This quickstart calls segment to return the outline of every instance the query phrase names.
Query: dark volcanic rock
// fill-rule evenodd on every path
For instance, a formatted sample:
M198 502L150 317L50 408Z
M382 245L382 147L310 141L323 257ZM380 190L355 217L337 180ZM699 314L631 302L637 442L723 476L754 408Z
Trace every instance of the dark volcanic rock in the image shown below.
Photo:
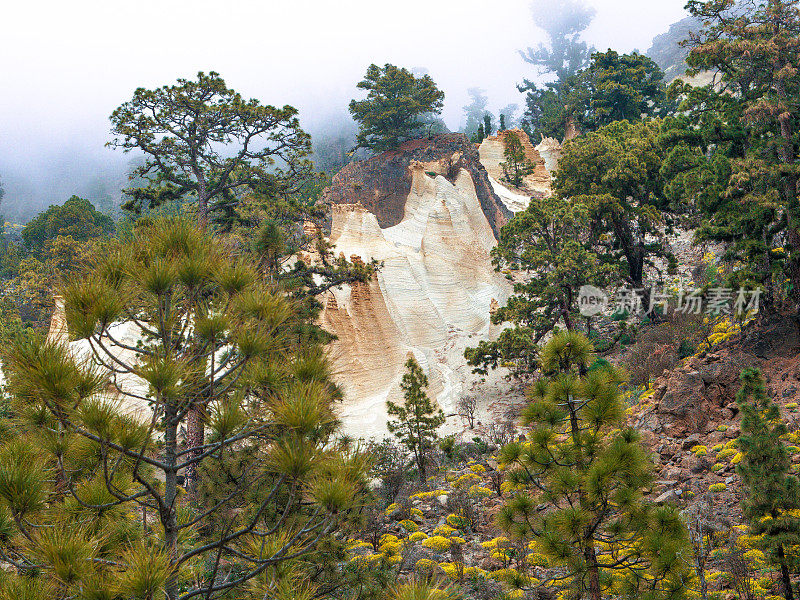
M376 216L381 229L397 225L403 218L406 199L411 189L411 173L409 167L411 162L437 163L435 171L454 181L460 169L466 170L471 176L484 213L496 236L503 225L513 216L493 191L485 169L479 161L477 146L469 141L463 134L445 134L429 138L423 138L406 142L394 150L388 151L365 160L348 164L333 177L330 187L326 191L322 201L332 204L361 204Z

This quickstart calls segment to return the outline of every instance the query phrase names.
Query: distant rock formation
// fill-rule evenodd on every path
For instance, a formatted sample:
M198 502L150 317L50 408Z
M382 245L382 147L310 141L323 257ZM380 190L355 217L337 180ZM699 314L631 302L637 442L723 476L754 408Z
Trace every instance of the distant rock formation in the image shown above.
M480 162L477 147L462 134L445 134L427 138L411 140L394 149L365 160L347 165L333 177L331 185L323 196L323 202L333 205L359 203L376 217L379 227L388 228L399 224L404 218L406 200L411 190L412 180L411 163L415 161L426 166L428 171L444 177L453 184L462 170L467 172L472 180L480 206L493 232L497 236L501 227L511 218L512 213L494 192L485 168Z
M524 210L527 206L532 195L549 195L551 191L551 173L556 169L561 147L557 140L546 138L536 148L532 145L527 134L519 129L503 130L496 135L485 138L479 148L480 161L486 169L493 190L509 210L515 213ZM534 166L534 172L524 178L520 187L514 187L506 181L502 166L505 161L505 137L513 132L519 137L527 158Z
M506 302L512 287L492 266L490 253L496 242L492 227L472 174L488 185L487 173L479 165L465 166L478 153L473 145L470 159L452 155L425 161L404 157L407 173L402 177L397 173L399 158L382 155L379 161L351 165L348 178L336 178L328 197L346 199L347 190L336 186L350 186L353 179L365 181L360 169L374 170L380 164L390 164L394 179L408 192L401 200L396 192L381 187L379 196L395 207L385 212L380 203L372 205L377 213L363 203L364 194L356 194L352 202L333 203L330 239L337 254L380 262L382 266L371 281L328 291L320 324L338 338L330 345L333 368L346 399L338 412L347 432L365 437L386 435L386 400L400 401L403 396L399 386L408 353L414 355L429 377L429 393L449 415L455 412L458 399L471 390L477 379L463 358L463 350L497 334L500 328L490 323L490 308ZM489 213L506 218L507 210L492 192L490 198L493 208ZM385 221L401 205L403 216L394 226L382 227L380 213ZM376 173L380 186L389 181L388 176ZM458 430L457 418L444 427Z

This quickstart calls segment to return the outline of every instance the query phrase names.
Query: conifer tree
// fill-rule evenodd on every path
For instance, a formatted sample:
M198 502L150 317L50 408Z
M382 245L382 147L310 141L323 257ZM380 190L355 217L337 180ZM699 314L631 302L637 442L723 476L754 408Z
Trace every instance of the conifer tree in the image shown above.
M505 114L501 113L499 119L499 131L504 131L506 128L505 118Z
M492 116L488 113L486 113L483 118L484 126L484 137L488 137L493 133Z
M797 477L789 474L790 460L789 455L780 437L788 431L776 404L768 399L761 374L757 368L747 368L741 374L742 386L737 394L736 400L742 413L741 428L742 435L737 439L737 445L743 456L737 467L737 474L741 477L746 489L746 495L742 501L742 512L749 523L752 535L763 535L761 545L774 563L779 567L786 600L793 600L794 596L791 582L787 548L800 546L800 519L796 516L800 506L800 484Z
M364 148L379 152L394 148L404 141L420 135L424 116L440 114L443 106L444 94L436 85L432 78L427 74L417 77L406 69L388 63L382 68L372 63L368 68L364 79L357 84L357 88L367 90L368 94L365 100L351 100L349 107L350 113L359 125L359 132L357 136L357 148Z
M0 445L0 558L19 570L0 579L0 597L18 597L12 590L35 583L37 591L28 598L215 598L229 593L242 598L295 598L292 583L302 578L302 563L341 524L365 487L363 457L345 452L330 441L336 423L330 405L338 395L319 347L298 344L296 328L301 319L288 299L263 281L255 264L229 256L223 245L185 217L140 222L129 236L109 245L91 268L73 278L64 290L69 331L82 341L82 349L36 338L19 340L3 360L16 419ZM192 410L203 418L202 439L181 438ZM201 485L194 485L192 473L202 473ZM179 485L184 476L190 493Z
M534 172L534 166L527 156L519 136L514 132L508 132L503 136L504 154L505 161L500 163L506 180L513 186L518 187L522 184L524 177Z
M665 238L669 230L663 227L667 214L660 171L661 163L660 147L658 143L659 121L635 122L622 121L615 122L571 141L565 145L556 175L555 189L560 196L585 205L589 213L591 234L589 245L602 260L617 266L626 284L634 289L643 289L648 270L656 267L656 258L670 259L671 254Z
M800 303L800 201L798 197L800 130L797 125L800 112L800 9L799 0L758 0L738 2L731 0L689 0L686 8L703 26L683 44L688 47L689 76L704 72L715 73L714 86L693 87L676 82L672 90L683 101L677 117L668 123L665 135L672 148L665 163L675 199L701 210L705 218L696 235L700 239L726 243L725 261L743 265L732 270L729 287L764 287L765 304L773 305L788 296L796 306Z
M213 210L236 200L243 190L266 186L275 196L295 190L311 172L311 163L307 158L311 151L310 136L300 128L296 109L288 105L281 108L261 104L258 100L245 98L228 87L219 74L198 72L196 80L177 79L177 84L153 89L138 88L131 99L117 108L110 117L114 139L107 145L127 152L142 152L146 160L131 173L131 180L137 179L143 184L126 190L129 198L122 207L137 214L169 201L191 199L197 203L199 219L207 222Z
M685 527L674 507L656 507L643 500L641 489L651 481L652 465L636 432L623 424L624 409L619 388L623 375L606 362L594 363L593 348L584 336L575 332L559 332L544 346L540 358L541 376L528 391L529 405L523 410L523 424L529 428L528 442L511 442L501 450L500 459L506 468L508 479L518 490L501 509L497 522L512 537L519 540L533 539L536 546L561 573L544 585L568 590L574 597L647 599L684 597L688 564L681 558L688 542Z
M446 421L441 408L437 409L424 391L428 384L428 379L413 356L408 358L405 365L406 371L401 382L401 388L404 393L404 404L399 405L387 400L387 413L395 418L387 421L387 426L397 439L413 453L421 482L426 483L426 474L425 461L427 453L432 447L437 437L437 429Z
M514 326L504 328L497 340L482 340L477 347L465 349L465 357L476 372L485 373L501 364L512 367L513 374L522 377L530 375L536 370L539 343L548 334L561 326L571 331L579 327L578 298L580 288L585 284L603 288L617 275L613 264L604 264L588 246L589 214L586 206L553 195L542 198L533 197L525 211L518 214L502 228L498 245L492 250L494 269L515 272L514 293L492 316L493 324L510 323Z

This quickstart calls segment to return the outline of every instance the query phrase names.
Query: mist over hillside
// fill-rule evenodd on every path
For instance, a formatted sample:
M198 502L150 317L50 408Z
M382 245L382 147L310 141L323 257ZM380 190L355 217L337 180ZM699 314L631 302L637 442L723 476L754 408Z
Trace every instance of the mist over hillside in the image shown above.
M105 148L103 144L109 140L107 116L134 89L132 85L104 86L101 95L87 88L61 97L64 110L68 112L66 130L56 131L44 120L31 123L9 121L4 128L0 124L0 180L5 191L0 210L6 219L24 223L52 204L62 203L73 194L86 198L104 212L117 216L121 194L133 157ZM515 87L523 78L535 76L515 52L526 44L537 43L538 32L531 24L528 2L515 0L502 12L507 16L517 14L519 19L506 19L501 29L459 35L457 42L480 54L483 60L493 61L490 69L456 48L454 39L447 43L469 63L471 68L453 71L443 67L437 54L414 54L410 60L423 72L430 72L447 93L443 117L450 131L460 131L465 126L462 108L470 99L468 91L478 85L485 88L489 102L487 107L496 117L513 103L523 108L525 100ZM252 95L267 103L279 106L286 102L299 108L301 125L312 135L317 169L332 174L354 158L349 152L355 143L356 127L346 108L348 99L354 94L349 84L363 67L360 60L347 60L348 71L334 82L320 80L319 84L300 83L279 87L272 74L255 83ZM681 14L676 5L643 12L624 4L597 0L598 16L588 33L597 49L619 43L619 34L612 34L609 24L619 25L620 14L636 14L647 21L651 33L664 25L664 15ZM57 55L50 64L36 66L36 81L48 81L47 69L54 69L59 60ZM654 48L674 39L681 21L653 41ZM625 43L631 47L643 46L641 28L626 30L625 36L640 36ZM197 65L196 69L214 67L226 73L236 72L217 59L207 64ZM495 41L493 52L502 53L503 60L491 58L480 37ZM378 64L395 59L395 50L375 53L374 59ZM111 66L97 80L123 75L123 68ZM49 78L53 87L68 85L58 78L68 71L64 69ZM174 74L171 70L168 76L156 76L150 83L156 85L167 83ZM31 114L42 109L52 116L55 110L34 105L30 107ZM292 81L306 81L303 72L292 73ZM37 97L36 103L49 103L46 97ZM257 91L268 83L270 92ZM15 95L19 103L26 89ZM670 62L669 51L658 51L666 56ZM334 78L331 72L320 77Z

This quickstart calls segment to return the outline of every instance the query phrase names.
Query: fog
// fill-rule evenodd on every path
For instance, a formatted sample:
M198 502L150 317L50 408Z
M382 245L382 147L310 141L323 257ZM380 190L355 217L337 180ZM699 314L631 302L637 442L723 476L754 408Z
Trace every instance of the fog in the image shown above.
M442 117L450 129L457 130L463 123L462 107L470 101L466 89L477 86L486 90L490 110L525 100L514 85L537 74L516 52L545 40L532 21L529 0L404 0L400 3L369 0L312 1L230 0L226 3L204 0L144 0L124 3L106 0L4 2L0 55L0 179L6 191L0 211L10 219L25 220L50 204L62 202L75 193L103 206L123 183L129 156L103 148L109 137L108 115L139 87L154 87L194 76L198 70L217 70L231 87L266 104L298 106L303 127L315 137L348 121L347 102L359 94L355 87L370 62L425 68L446 94ZM683 0L589 0L597 15L583 38L600 49L647 50L653 37L684 16Z

